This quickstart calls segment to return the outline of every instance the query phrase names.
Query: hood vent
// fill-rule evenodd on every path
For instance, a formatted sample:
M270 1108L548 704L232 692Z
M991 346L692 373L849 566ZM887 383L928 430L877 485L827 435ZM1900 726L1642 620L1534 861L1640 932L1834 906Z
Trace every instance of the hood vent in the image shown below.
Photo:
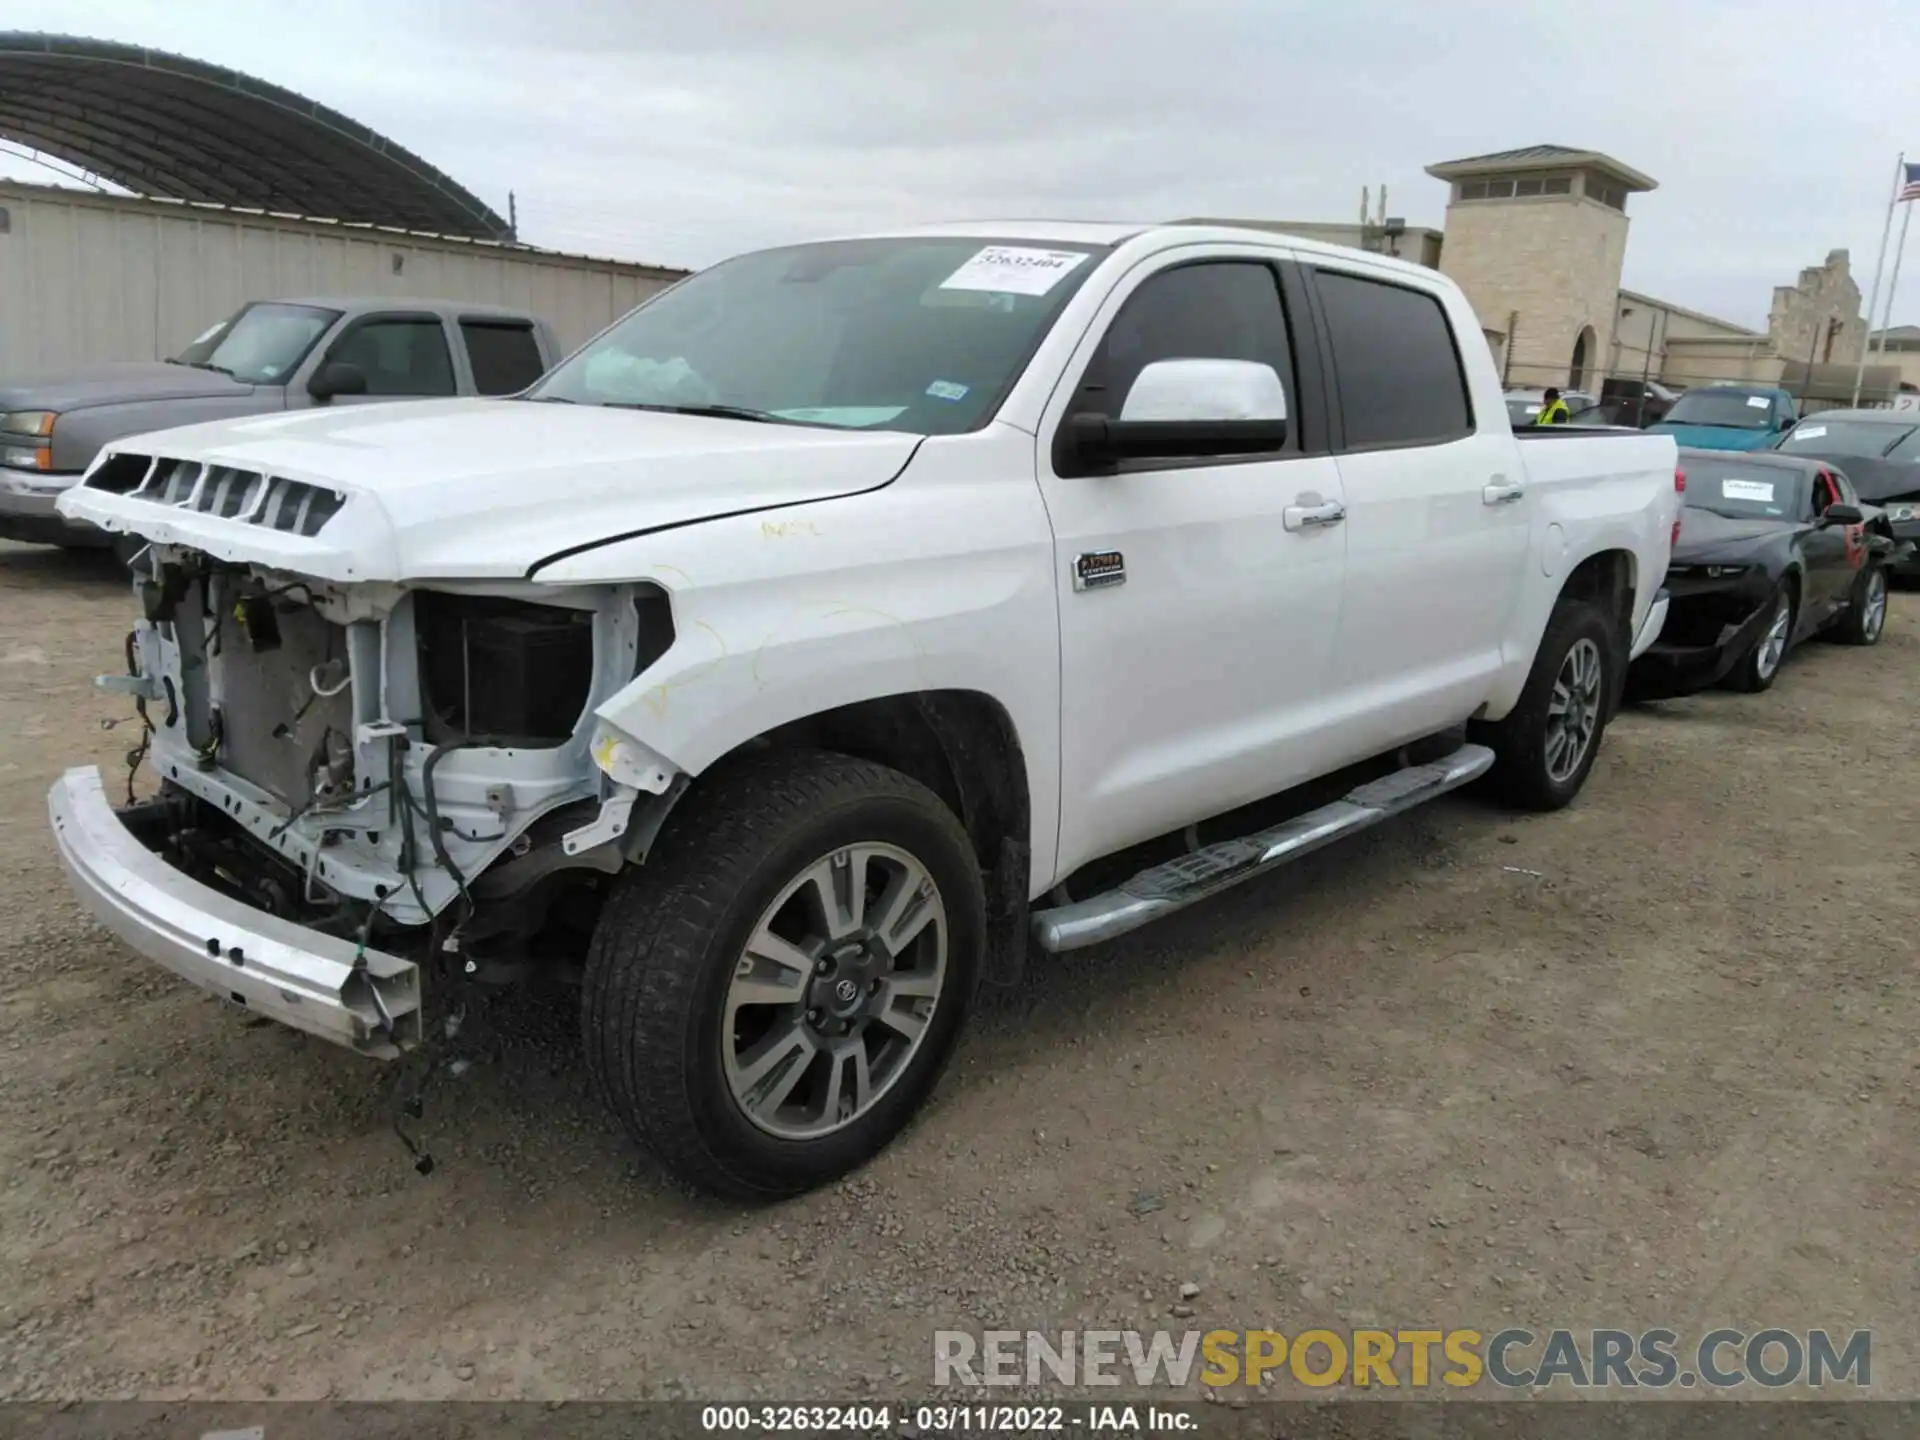
M87 486L165 505L257 525L310 538L318 535L328 521L344 507L345 495L329 488L243 469L168 458L115 455L85 481Z

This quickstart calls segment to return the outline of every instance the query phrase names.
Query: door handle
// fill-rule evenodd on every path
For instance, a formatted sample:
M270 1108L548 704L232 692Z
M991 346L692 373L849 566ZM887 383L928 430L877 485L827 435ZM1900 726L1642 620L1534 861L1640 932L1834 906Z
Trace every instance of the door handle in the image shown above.
M1346 512L1343 505L1336 501L1309 506L1287 506L1283 511L1283 526L1289 532L1300 532L1311 529L1337 525L1344 521Z
M1483 487L1483 503L1490 505L1497 505L1520 500L1524 492L1523 486L1516 482L1497 480Z

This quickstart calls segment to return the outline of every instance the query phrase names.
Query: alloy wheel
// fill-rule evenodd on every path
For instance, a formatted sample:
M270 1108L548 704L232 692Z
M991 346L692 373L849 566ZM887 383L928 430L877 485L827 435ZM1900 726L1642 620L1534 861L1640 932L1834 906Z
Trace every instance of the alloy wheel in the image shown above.
M721 1015L723 1068L734 1100L751 1124L781 1139L810 1140L834 1133L869 1111L903 1074L923 1041L947 976L948 919L943 899L927 867L904 849L866 842L821 857L786 885L761 915L733 969Z
M1869 644L1878 639L1885 622L1888 604L1888 585L1885 571L1876 568L1869 574L1862 618L1862 634Z
M1601 715L1604 667L1599 647L1593 640L1582 638L1571 647L1556 677L1548 707L1545 762L1549 778L1556 784L1564 784L1579 770L1591 745Z
M1792 606L1789 597L1782 595L1778 599L1775 613L1757 648L1755 660L1756 675L1763 680L1771 678L1779 667L1786 651L1792 617Z

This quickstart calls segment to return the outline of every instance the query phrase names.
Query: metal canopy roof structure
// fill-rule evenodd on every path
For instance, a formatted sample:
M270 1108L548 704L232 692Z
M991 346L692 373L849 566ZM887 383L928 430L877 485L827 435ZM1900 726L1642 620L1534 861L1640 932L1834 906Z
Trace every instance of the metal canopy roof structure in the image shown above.
M341 114L283 88L225 68L156 50L113 42L35 32L0 31L0 137L142 195L247 207L489 240L510 239L510 225L477 197L409 151Z
M1424 172L1436 178L1450 181L1476 175L1504 172L1581 168L1598 170L1621 182L1629 191L1644 192L1658 188L1657 181L1601 152L1581 148L1542 144L1429 165Z

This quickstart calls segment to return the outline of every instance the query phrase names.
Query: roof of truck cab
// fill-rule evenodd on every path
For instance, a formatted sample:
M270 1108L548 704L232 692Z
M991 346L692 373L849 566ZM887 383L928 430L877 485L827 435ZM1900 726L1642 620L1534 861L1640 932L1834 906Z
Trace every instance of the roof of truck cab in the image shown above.
M904 238L979 238L991 240L1019 240L1082 245L1114 246L1154 228L1150 225L1084 221L1007 219L953 222L910 226L837 237L847 239Z
M1363 258L1371 264L1432 280L1438 273L1432 267L1278 231L1226 225L1182 223L1135 223L1008 219L921 225L840 237L848 239L940 237L1115 247L1137 239L1152 238L1189 243L1250 243L1272 248L1283 246L1308 257Z
M380 295L362 296L288 296L260 302L314 307L348 312L375 309L386 311L427 310L484 318L533 320L531 312L511 307L434 298Z

